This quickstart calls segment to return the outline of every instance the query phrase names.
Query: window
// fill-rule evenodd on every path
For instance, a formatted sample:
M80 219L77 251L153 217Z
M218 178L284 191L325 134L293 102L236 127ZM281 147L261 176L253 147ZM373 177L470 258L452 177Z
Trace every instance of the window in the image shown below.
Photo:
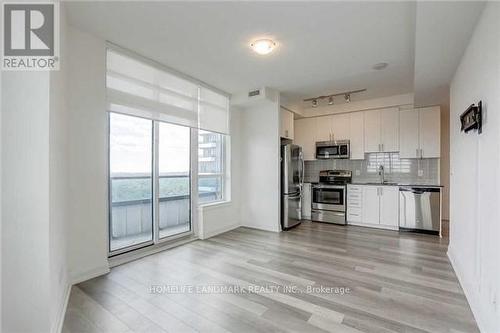
M159 122L158 127L158 165L158 181L159 185L158 204L159 232L159 239L190 231L191 229L190 216L191 210L190 169L190 128L183 126Z
M152 204L153 200L152 171L152 145L153 121L129 116L110 113L109 120L109 144L110 196L109 251L112 252L124 248L152 242L153 236Z
M229 98L226 94L201 82L172 71L168 68L134 53L109 44L107 50L106 90L107 108L109 116L109 252L111 256L188 234L192 231L191 216L193 197L198 195L200 204L224 200L224 184L226 180L224 157L226 136L229 132ZM191 177L197 170L191 170L191 160L196 157L196 142L192 143L192 133L199 133L199 166L198 189L192 187Z
M198 187L199 203L203 204L213 202L224 200L225 166L225 136L218 133L200 130L199 132L198 149L198 164L199 170Z
M191 171L190 161L191 151L191 129L188 127L149 120L127 115L109 113L109 188L110 192L109 251L111 255L153 244L163 239L191 231ZM159 140L152 140L155 136Z

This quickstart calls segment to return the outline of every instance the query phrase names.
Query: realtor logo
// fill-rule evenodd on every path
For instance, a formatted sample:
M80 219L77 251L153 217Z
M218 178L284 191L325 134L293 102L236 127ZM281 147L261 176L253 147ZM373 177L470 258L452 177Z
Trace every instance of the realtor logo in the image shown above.
M58 56L59 50L58 44L59 40L59 8L57 3L4 3L3 13L4 19L3 53L2 66L2 70L57 70L59 66Z

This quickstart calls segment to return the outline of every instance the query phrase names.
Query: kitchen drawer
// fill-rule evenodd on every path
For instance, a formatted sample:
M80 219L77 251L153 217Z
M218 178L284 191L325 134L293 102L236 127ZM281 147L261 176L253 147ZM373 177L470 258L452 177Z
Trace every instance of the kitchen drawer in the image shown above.
M362 197L362 194L360 193L348 193L347 200L348 198L348 202L351 201L361 201Z
M360 201L350 201L349 203L348 201L347 207L350 208L361 209L362 205L362 202Z
M362 212L361 208L350 208L350 206L347 210L347 220L353 222L358 222L358 223L362 222Z
M347 205L350 205L352 203L361 203L362 201L362 196L360 195L355 196L353 195L349 195L347 198Z
M356 193L362 193L362 186L358 186L348 185L347 190L348 188L348 194L353 193L353 194Z

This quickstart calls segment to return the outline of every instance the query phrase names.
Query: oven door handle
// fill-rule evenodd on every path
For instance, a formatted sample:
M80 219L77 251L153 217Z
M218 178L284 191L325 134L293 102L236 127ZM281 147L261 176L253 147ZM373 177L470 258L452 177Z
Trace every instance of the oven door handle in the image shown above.
M345 187L341 185L337 186L333 185L313 185L312 188L315 189L344 189Z

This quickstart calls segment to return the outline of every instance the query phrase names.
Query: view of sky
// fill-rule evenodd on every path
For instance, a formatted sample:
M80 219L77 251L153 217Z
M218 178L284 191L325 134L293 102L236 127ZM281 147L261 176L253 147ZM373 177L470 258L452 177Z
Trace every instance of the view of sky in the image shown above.
M110 116L110 169L112 174L121 173L151 173L152 163L152 121L135 117L111 113ZM189 171L190 129L186 127L164 123L160 123L159 128L159 173L176 173Z

